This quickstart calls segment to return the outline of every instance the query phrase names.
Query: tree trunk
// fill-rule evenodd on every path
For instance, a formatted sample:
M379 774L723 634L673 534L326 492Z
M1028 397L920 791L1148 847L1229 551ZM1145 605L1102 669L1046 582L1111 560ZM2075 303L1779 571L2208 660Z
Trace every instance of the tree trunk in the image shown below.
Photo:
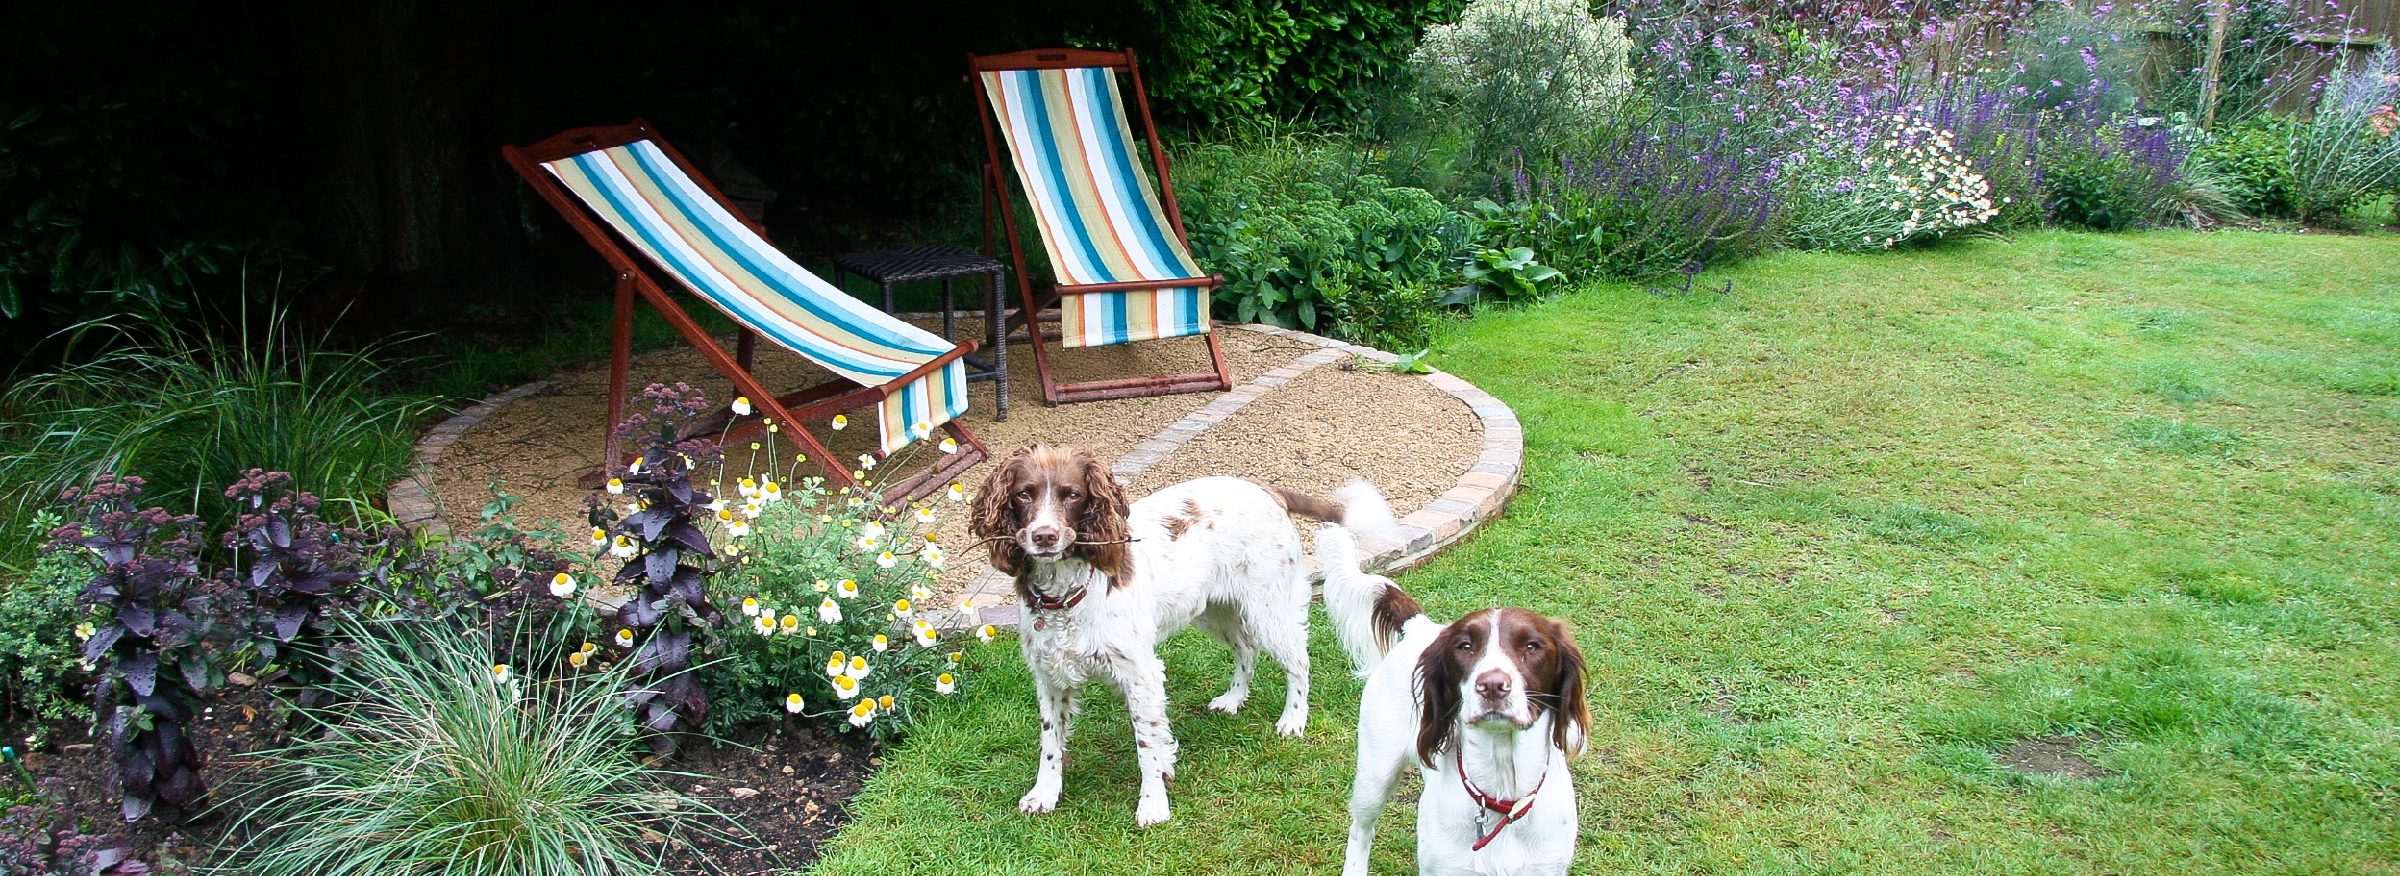
M329 261L342 280L388 290L442 283L476 260L479 195L479 163L461 149L473 141L467 120L483 118L489 87L489 15L479 4L449 0L384 0L370 3L302 3L291 6L295 52L290 87L297 112L294 162L305 180L297 193L314 254Z

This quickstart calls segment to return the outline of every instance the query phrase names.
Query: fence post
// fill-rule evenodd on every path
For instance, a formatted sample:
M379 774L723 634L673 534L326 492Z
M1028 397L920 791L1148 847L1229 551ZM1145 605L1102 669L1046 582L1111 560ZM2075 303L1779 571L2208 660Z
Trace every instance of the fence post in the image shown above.
M2203 130L2212 130L2220 91L2220 71L2229 16L2229 10L2232 0L2214 0L2207 52L2204 62L2204 85L2201 126Z

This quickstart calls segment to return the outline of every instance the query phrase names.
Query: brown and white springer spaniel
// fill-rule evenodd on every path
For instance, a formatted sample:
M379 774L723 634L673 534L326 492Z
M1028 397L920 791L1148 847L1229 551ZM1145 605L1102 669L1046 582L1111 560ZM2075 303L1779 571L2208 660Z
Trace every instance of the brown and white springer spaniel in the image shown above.
M1327 608L1341 641L1366 680L1358 723L1358 751L1344 874L1366 876L1374 825L1403 766L1414 759L1425 782L1418 806L1418 867L1421 874L1565 874L1573 857L1577 838L1577 804L1567 760L1582 751L1590 724L1583 683L1585 661L1564 623L1521 608L1485 608L1445 625L1427 618L1416 602L1386 577L1365 574L1359 567L1355 539L1341 527L1324 527L1317 537Z
M1021 604L1020 646L1036 685L1041 718L1040 759L1033 787L1018 803L1024 813L1049 812L1057 805L1076 696L1089 679L1105 680L1125 698L1133 722L1141 784L1135 820L1144 827L1169 820L1166 782L1173 774L1177 748L1168 723L1159 641L1195 624L1233 650L1234 666L1230 687L1208 704L1212 710L1234 714L1246 700L1261 649L1286 669L1286 700L1276 730L1297 737L1306 726L1310 685L1307 640L1309 585L1292 513L1324 521L1389 525L1390 514L1379 492L1361 480L1328 501L1234 477L1209 477L1178 483L1130 505L1105 464L1081 449L1036 446L1019 449L998 465L981 487L974 505L972 532L989 540L991 565L1014 578Z

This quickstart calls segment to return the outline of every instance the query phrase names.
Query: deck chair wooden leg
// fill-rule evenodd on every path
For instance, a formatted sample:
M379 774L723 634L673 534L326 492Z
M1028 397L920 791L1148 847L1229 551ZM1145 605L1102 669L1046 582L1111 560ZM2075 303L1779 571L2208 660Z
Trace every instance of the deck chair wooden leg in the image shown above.
M603 469L586 478L585 488L597 488L608 476L608 469L624 461L622 442L615 427L624 420L629 375L634 298L634 277L629 274L620 274L616 285L612 329L611 362L606 413Z

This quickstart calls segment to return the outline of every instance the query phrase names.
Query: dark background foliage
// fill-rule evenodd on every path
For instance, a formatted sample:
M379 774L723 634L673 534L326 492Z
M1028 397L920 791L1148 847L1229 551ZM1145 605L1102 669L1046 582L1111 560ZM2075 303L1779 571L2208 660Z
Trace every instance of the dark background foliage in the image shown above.
M230 301L279 293L312 321L348 311L345 323L384 332L397 325L506 332L539 322L549 303L602 285L602 267L504 167L496 150L572 127L646 117L737 189L744 185L721 163L736 157L775 198L766 220L784 244L806 255L903 240L973 239L980 139L963 56L1051 45L1128 46L1140 53L1161 125L1185 133L1271 116L1341 116L1357 109L1359 84L1401 63L1427 18L1456 12L1457 0L1391 5L1360 0L1043 0L982 4L931 2L727 2L665 12L653 5L397 0L367 3L153 4L100 2L12 5L0 15L0 217L0 340L19 350L73 321L139 306L224 314Z

